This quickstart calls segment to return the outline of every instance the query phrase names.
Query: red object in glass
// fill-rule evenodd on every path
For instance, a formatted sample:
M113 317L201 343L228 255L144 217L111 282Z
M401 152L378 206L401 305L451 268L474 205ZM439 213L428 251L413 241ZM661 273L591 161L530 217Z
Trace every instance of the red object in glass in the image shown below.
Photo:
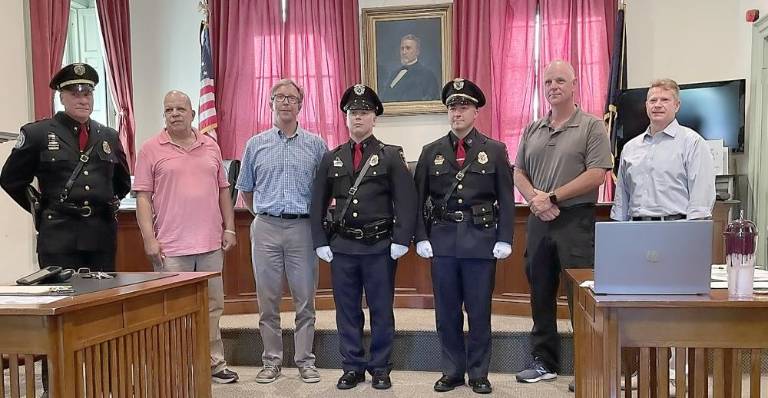
M757 233L757 229L754 223L743 218L743 211L741 211L740 218L729 223L724 233L726 246L726 256L733 254L748 255L755 255Z

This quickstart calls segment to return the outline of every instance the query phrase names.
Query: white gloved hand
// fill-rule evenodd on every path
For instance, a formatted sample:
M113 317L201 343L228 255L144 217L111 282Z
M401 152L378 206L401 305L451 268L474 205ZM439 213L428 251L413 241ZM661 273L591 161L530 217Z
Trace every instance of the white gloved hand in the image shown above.
M315 250L318 257L323 260L329 263L331 263L333 258L333 254L330 247L328 246L322 246L315 249Z
M416 250L418 255L423 258L429 258L433 257L433 252L431 244L428 240L424 240L417 243L417 245Z
M392 260L396 260L406 254L408 250L408 246L399 245L401 244L392 243L390 249L390 253Z
M510 244L505 242L496 242L493 249L493 254L495 258L499 259L503 259L509 256L512 252L512 248Z

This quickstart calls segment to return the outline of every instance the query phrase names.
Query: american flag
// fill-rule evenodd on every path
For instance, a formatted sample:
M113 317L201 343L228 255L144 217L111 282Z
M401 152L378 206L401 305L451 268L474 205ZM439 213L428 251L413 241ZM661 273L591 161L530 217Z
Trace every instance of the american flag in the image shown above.
M201 73L200 75L201 83L198 116L199 123L198 128L200 133L207 134L215 140L217 140L216 127L217 129L217 117L215 101L215 89L214 80L215 78L212 66L212 58L208 24L204 22L201 25Z

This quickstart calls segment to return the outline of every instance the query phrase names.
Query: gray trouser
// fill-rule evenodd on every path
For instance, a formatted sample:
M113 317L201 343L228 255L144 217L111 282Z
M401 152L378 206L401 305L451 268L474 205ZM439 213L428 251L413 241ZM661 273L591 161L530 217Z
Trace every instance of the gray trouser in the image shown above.
M211 366L211 371L213 375L227 367L223 352L223 345L219 325L219 321L223 312L224 302L224 295L222 278L220 276L209 280L208 284L209 302L209 331ZM223 264L223 251L220 249L200 254L172 257L165 257L163 265L153 264L156 272L221 272Z
M315 327L315 310L314 301L318 280L318 262L313 247L309 219L284 219L258 214L251 226L251 237L253 265L260 316L259 327L264 347L262 358L263 364L282 365L283 349L282 332L280 324L280 304L282 297L284 274L290 289L296 314L294 339L295 351L294 361L297 367L312 366L315 361L313 346Z

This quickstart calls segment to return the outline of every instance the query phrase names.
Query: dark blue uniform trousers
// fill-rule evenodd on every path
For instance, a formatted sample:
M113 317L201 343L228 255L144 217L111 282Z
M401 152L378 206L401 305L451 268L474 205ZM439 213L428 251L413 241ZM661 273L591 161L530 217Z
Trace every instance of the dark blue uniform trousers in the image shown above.
M431 271L433 284L437 330L441 341L442 353L441 367L444 375L463 379L465 371L471 379L487 376L491 352L491 301L495 278L496 260L484 259L471 259L437 256L432 259ZM469 331L465 342L463 328L464 320L462 304L468 315Z
M394 315L393 310L396 261L392 260L388 249L385 253L369 255L349 255L335 252L331 267L332 284L336 311L336 319L340 342L340 352L342 356L342 366L344 371L371 372L391 369L390 359L394 337ZM362 298L363 290L365 291L366 301L370 311L371 341L369 349L370 357L366 361L363 343L363 328L365 320L362 308Z

